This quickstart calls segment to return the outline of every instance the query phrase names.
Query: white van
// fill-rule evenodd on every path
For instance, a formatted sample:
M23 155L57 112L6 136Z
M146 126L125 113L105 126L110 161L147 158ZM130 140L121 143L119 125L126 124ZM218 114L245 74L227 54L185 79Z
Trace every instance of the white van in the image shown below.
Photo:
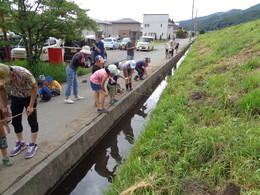
M49 60L48 55L48 48L61 48L62 43L61 40L54 38L50 37L45 43L40 58L41 61L47 61ZM26 59L26 49L22 46L19 45L18 48L15 48L11 50L11 57L14 61L18 61L21 60Z
M140 50L145 50L149 51L154 49L154 37L150 36L141 36L137 44L137 51Z

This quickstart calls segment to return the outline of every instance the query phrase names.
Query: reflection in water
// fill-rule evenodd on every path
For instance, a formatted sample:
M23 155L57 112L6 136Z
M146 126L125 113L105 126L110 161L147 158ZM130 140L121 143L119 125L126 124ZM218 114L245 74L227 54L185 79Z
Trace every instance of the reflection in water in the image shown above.
M144 94L143 96L133 107L116 125L91 152L86 155L65 179L51 192L48 194L70 194L77 195L86 194L90 195L95 194L102 194L102 191L107 189L112 180L115 176L115 172L118 165L122 164L123 160L126 158L130 151L134 141L142 130L148 119L149 113L155 106L162 92L168 83L164 79L151 95L149 94Z

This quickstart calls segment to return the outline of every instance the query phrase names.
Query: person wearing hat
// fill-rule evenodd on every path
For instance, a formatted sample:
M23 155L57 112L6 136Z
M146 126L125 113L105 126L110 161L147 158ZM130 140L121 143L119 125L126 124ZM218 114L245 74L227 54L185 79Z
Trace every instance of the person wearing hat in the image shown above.
M18 154L23 150L27 149L25 156L25 158L30 158L34 156L36 152L37 148L36 142L38 134L39 128L37 118L37 110L36 112L37 100L36 102L38 89L36 80L29 70L19 66L8 66L0 63L0 97L2 101L4 115L5 114L7 117L11 115L7 106L7 98L6 85L10 85L11 93L11 105L10 107L12 115L12 123L17 139L14 149L11 151L10 156L14 156ZM22 114L25 107L26 111L27 119L31 129L31 142L28 144L25 143L23 136Z
M104 60L102 56L98 55L95 57L95 63L92 68L92 74L98 70L104 67L105 60Z
M132 76L134 72L136 66L136 62L133 60L128 60L130 61L126 61L123 65L120 66L119 64L118 68L123 71L124 76L126 79L125 78L125 83L126 89L127 91L132 90Z
M50 76L47 76L46 81L50 90L52 94L52 95L56 96L61 94L62 90L62 88L59 82L55 80Z
M93 74L91 75L90 79L90 83L91 87L94 92L94 96L96 103L97 107L98 107L97 111L101 113L106 113L109 111L105 109L104 110L104 105L105 99L108 95L106 92L105 87L105 83L107 79L107 78L111 78L116 75L118 75L120 71L119 71L115 65L109 65L108 67L98 70ZM101 95L101 100L100 98Z
M40 75L39 77L39 81L41 81L43 85L48 86L48 84L47 84L45 75Z
M119 78L123 78L125 80L127 79L123 76L119 74L117 75L112 76L112 78L109 78L108 82L107 87L109 93L110 99L110 104L113 104L117 102L118 100L115 98L118 91L118 89L119 89L119 93L122 93L122 89L121 89L118 88L121 86L118 84L118 80ZM120 63L122 62L117 62L113 64L117 67L118 67L119 63Z
M67 66L66 71L67 79L67 83L64 102L69 104L73 104L75 102L70 98L71 92L71 88L73 88L73 94L75 98L75 100L79 100L84 99L84 98L78 95L78 84L77 71L78 67L85 67L86 65L86 56L91 54L91 51L86 49L82 49L73 56L71 63Z

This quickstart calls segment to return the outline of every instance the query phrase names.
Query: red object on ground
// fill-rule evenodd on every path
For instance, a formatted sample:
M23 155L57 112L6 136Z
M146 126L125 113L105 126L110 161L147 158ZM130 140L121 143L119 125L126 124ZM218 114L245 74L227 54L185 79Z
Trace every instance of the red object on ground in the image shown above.
M63 61L62 48L48 48L48 51L49 63L54 64L63 64L64 60Z

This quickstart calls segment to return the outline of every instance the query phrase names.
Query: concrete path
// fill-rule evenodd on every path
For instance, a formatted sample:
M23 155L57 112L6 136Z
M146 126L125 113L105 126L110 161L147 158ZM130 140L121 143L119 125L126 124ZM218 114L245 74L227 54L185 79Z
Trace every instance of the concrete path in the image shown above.
M38 149L36 155L31 159L24 159L25 151L24 151L12 158L14 165L10 167L6 167L1 164L0 169L1 178L0 181L0 194L1 194L11 187L22 178L29 175L32 170L40 163L53 153L86 126L88 125L100 115L97 111L94 105L94 99L93 92L90 87L89 80L90 74L88 74L79 78L79 95L85 98L77 101L73 104L64 104L64 95L54 97L50 102L42 102L38 101L38 115L40 127L38 141ZM159 67L167 63L171 59L165 59L164 48L164 44L156 45L156 49L152 52L141 52L135 51L135 61L142 60L146 57L150 57L151 59L150 67L148 69L148 75ZM25 114L23 115L24 133L24 138L26 142L30 142L30 133ZM10 152L16 139L14 132L13 131L7 136ZM189 44L189 39L181 39L177 41L180 43L180 50ZM133 88L140 86L141 81L133 81ZM106 107L111 107L108 102L110 98L106 98ZM124 87L124 80L119 79L119 83ZM63 94L66 86L66 84L62 84ZM123 96L127 93L132 93L126 91L120 96ZM87 80L87 83L82 83L83 80ZM116 97L120 100L120 97ZM13 130L12 125L11 128Z

